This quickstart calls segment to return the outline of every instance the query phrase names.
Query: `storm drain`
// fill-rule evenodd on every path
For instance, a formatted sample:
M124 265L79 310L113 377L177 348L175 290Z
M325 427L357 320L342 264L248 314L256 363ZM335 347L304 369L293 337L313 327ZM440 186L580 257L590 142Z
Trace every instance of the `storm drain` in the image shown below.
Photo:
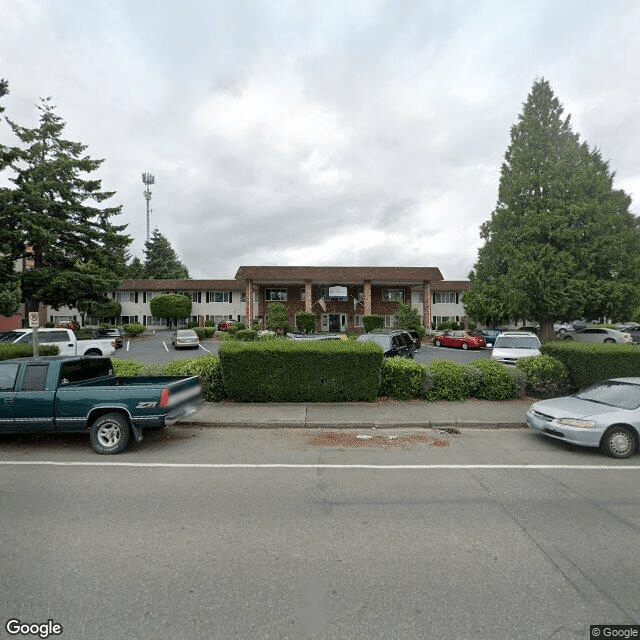
M437 430L439 433L453 435L461 435L461 431L459 429L451 427L449 428L444 427L446 428L438 428Z

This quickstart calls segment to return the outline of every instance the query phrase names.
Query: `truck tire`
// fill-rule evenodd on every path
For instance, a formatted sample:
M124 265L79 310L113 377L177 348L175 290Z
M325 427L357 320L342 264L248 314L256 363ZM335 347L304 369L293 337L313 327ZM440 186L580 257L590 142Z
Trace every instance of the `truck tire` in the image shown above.
M91 445L98 454L117 454L124 450L128 445L131 435L131 431L127 420L122 414L113 412L101 415L91 425L89 434Z
M84 355L89 355L89 356L93 355L98 356L102 356L102 352L98 349L90 349L86 351Z

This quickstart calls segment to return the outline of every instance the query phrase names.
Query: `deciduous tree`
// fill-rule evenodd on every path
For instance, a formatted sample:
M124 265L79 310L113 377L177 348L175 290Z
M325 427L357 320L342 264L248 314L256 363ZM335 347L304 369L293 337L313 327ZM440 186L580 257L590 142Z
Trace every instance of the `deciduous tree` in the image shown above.
M629 211L631 199L624 191L613 187L614 175L599 151L580 141L547 80L535 80L517 123L511 128L511 140L502 166L497 205L489 220L480 227L484 242L470 276L472 288L463 296L468 315L479 320L496 317L538 320L542 340L553 337L553 321L560 319L574 319L581 316L621 318L637 305L639 293L636 275L640 266L640 228L637 217Z
M150 302L150 310L154 317L166 318L171 321L173 320L177 322L177 318L186 318L191 315L192 305L192 301L190 297L180 294L164 294L152 298Z

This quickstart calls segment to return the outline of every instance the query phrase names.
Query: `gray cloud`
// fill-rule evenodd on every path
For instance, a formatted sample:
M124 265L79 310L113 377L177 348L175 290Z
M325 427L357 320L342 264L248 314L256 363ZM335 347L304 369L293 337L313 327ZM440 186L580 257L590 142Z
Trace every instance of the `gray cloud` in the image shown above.
M229 278L240 264L438 265L447 279L465 278L476 259L480 226L495 206L500 167L512 127L535 77L547 77L584 140L601 149L617 173L618 184L636 198L640 190L638 115L640 5L620 0L605 3L545 0L534 3L491 1L424 2L416 0L360 0L316 3L139 1L43 3L16 0L8 6L0 26L0 75L11 82L6 115L24 125L35 125L37 97L51 95L67 125L66 137L88 144L91 156L106 159L100 172L105 189L113 189L139 256L147 233L141 172L154 172L151 224L167 237L194 277ZM12 143L7 126L1 126L0 141Z

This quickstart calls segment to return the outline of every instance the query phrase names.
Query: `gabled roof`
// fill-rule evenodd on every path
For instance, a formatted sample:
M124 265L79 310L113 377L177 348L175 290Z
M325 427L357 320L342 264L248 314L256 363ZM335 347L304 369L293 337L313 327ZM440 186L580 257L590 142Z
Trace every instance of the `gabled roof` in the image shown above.
M431 291L456 291L467 290L471 288L471 282L468 280L460 281L446 280L445 280L431 284Z
M256 284L268 284L283 283L302 284L307 279L320 284L359 284L370 279L374 285L390 284L416 286L428 282L441 281L443 277L439 269L435 267L365 267L289 266L240 266L236 274L236 279L242 281L251 280Z

